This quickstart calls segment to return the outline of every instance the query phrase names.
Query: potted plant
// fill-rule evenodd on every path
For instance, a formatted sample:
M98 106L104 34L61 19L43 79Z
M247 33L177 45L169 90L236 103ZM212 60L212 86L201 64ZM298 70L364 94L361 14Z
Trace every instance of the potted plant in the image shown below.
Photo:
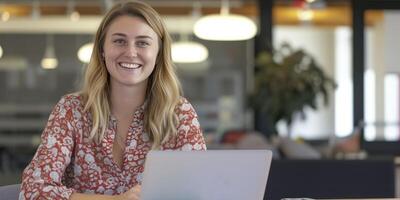
M265 121L271 127L267 128L275 134L277 133L276 126L279 120L284 120L288 127L290 135L290 129L294 115L299 114L305 118L304 108L309 107L313 109L317 109L317 97L321 95L326 106L329 99L329 94L336 86L334 80L326 75L314 58L303 50L295 50L289 44L285 43L277 50L271 53L266 51L262 52L257 56L256 61L255 86L254 91L250 98L250 103L253 109L262 116L266 116Z

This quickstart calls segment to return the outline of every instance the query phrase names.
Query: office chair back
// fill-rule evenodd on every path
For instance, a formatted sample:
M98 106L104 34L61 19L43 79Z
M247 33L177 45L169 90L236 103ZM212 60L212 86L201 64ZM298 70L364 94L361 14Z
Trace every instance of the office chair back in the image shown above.
M19 198L20 188L20 184L13 184L15 185L10 185L0 186L0 200L17 200Z

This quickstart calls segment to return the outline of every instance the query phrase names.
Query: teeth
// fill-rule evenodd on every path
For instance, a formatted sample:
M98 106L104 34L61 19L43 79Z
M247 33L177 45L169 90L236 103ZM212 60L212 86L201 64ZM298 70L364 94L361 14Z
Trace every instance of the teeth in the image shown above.
M120 63L120 67L121 66L124 68L135 69L140 67L140 65L139 64L127 63Z

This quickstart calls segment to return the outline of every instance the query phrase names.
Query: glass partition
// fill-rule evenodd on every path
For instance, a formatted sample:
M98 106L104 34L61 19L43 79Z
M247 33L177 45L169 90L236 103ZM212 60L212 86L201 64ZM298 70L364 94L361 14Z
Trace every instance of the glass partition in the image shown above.
M365 12L365 19L375 18L374 22L367 24L364 29L365 35L365 60L364 83L365 87L364 104L365 122L364 139L368 141L398 141L400 137L399 115L400 117L399 107L400 103L399 94L400 57L397 55L400 50L400 40L398 36L400 35L400 11L394 10L369 10Z

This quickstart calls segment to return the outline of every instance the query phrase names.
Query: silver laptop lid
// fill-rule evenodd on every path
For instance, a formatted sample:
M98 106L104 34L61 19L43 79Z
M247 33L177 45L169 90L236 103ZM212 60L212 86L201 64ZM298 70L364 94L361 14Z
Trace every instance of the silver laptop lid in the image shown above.
M144 200L233 200L262 200L264 195L265 190L272 157L272 152L268 150L209 150L207 151L150 151L147 156L143 179L141 199Z

